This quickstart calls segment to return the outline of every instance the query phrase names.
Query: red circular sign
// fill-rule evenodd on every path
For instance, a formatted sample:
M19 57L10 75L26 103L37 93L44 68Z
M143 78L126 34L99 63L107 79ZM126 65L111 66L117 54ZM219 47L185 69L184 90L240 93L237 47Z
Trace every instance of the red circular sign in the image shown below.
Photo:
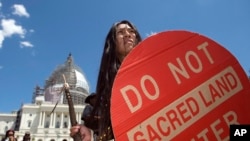
M199 34L186 31L169 31L154 35L146 39L137 46L125 59L118 73L113 86L111 104L111 114L113 130L116 140L143 141L153 141L166 140L177 141L185 139L190 141L203 140L229 140L229 125L234 124L250 124L249 102L250 92L249 81L244 71L234 56L222 46L210 39Z

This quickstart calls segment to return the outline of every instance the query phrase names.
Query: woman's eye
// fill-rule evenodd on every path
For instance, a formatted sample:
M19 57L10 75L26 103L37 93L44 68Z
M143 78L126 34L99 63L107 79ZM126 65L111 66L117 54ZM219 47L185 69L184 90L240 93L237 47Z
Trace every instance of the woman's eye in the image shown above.
M135 33L135 30L131 29L128 31L131 33Z
M117 34L122 34L129 33L130 34L135 33L135 30L133 29L124 29L126 30L121 30L117 31Z
M122 34L124 32L120 30L121 31L117 31L117 34Z

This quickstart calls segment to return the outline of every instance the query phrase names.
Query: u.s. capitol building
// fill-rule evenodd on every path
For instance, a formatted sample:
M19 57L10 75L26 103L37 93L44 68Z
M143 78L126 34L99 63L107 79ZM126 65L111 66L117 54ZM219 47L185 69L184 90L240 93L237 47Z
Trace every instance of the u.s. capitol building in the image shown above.
M70 92L74 105L76 116L78 123L81 123L81 115L83 110L85 106L84 100L89 94L89 85L83 72L74 62L71 54L70 53L66 60L63 64L58 66L52 73L50 77L45 81L44 87L36 86L33 94L31 103L22 104L19 110L11 113L0 113L0 135L2 139L5 135L5 132L9 129L15 129L15 136L17 137L18 141L22 141L23 137L26 132L30 132L31 136L31 141L70 141L74 140L69 136L69 130L71 126L67 100L65 96L61 91L64 81L62 75L64 75L70 87ZM57 105L55 109L53 108Z

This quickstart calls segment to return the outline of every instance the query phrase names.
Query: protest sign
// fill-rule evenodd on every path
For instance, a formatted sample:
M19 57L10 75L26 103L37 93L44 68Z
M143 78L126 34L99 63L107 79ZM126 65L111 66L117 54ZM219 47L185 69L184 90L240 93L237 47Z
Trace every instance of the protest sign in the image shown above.
M214 41L202 35L196 33L185 31L167 31L159 33L148 38L143 41L133 49L131 53L126 57L119 70L113 85L111 101L111 117L113 130L116 140L143 141L155 141L166 140L177 141L185 139L185 141L208 140L229 140L229 125L234 124L250 124L250 114L249 110L250 104L250 90L248 77L235 57L225 48Z

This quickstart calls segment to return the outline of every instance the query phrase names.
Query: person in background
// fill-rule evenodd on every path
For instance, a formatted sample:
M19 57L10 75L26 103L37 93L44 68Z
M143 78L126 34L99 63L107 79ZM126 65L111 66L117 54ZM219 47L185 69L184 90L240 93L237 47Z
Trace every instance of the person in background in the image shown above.
M9 130L7 130L6 133L5 137L1 140L3 141L17 141L17 139L15 137L15 131L11 129Z
M96 135L98 134L98 124L99 116L95 116L94 118L95 120L90 119L94 117L91 116L91 114L93 110L94 104L95 106L96 98L97 98L95 93L91 93L85 100L86 105L87 104L84 109L82 115L81 119L84 121L84 125L89 128L93 130L95 136ZM90 122L91 121L93 122Z
M89 118L93 109L93 107L96 101L96 94L95 93L91 93L85 100L86 105L83 111L81 119L84 121L87 121Z
M130 22L126 20L124 20L113 24L113 25L107 34L102 55L96 90L97 100L91 115L92 117L99 116L101 117L98 123L98 134L97 141L106 141L114 139L114 137L111 122L110 108L111 92L114 80L119 68L121 64L124 59L130 52L142 39L136 27ZM72 138L79 131L82 136L83 141L90 141L91 137L89 129L83 125L73 126L70 130L70 134Z
M30 139L30 132L26 132L24 136L23 137L23 141L30 141L31 137Z

